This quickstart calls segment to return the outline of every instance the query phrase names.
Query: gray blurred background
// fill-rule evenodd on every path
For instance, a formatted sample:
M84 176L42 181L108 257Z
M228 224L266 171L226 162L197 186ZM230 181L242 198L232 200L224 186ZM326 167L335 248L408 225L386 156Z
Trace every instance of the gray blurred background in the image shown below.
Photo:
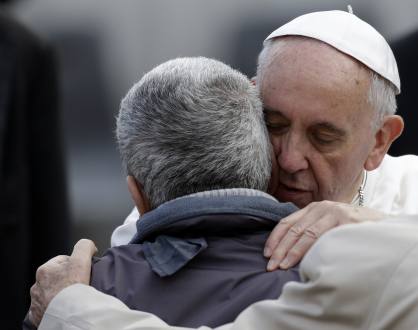
M418 0L391 1L387 0L318 1L238 0L147 0L120 0L116 1L94 0L23 0L9 5L6 9L55 48L59 62L61 105L67 176L73 225L72 242L82 237L94 238L102 253L108 247L112 230L123 221L133 206L128 193L114 141L114 120L120 101L132 84L146 72L163 61L180 56L203 56L215 58L225 62L251 76L255 73L256 59L264 38L274 29L296 16L312 11L339 9L346 10L347 4L352 4L355 14L372 24L390 41L394 41L418 29Z

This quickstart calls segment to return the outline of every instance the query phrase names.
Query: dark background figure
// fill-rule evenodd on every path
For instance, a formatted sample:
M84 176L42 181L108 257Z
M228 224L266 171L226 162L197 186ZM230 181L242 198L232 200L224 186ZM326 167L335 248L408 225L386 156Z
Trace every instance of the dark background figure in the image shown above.
M36 268L53 256L68 252L69 240L69 225L63 154L60 135L60 122L58 106L57 77L53 53L50 48L25 28L4 13L0 13L0 240L1 244L0 257L1 262L0 283L2 283L2 302L0 308L0 328L6 330L19 328L29 305L29 289L34 282Z
M398 113L405 119L405 128L403 133L398 140L395 141L390 150L390 155L418 154L418 60L418 30L417 30L391 44L398 64L401 80L401 85L402 93L397 97L398 107Z

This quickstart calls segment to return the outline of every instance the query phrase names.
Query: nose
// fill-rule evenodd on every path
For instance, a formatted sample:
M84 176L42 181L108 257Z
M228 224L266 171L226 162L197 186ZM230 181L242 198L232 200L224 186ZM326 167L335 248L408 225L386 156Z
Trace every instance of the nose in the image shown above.
M289 132L288 134L281 136L276 137L272 139L272 143L279 168L290 174L292 174L308 169L309 165L307 158L306 142L305 142L295 134Z

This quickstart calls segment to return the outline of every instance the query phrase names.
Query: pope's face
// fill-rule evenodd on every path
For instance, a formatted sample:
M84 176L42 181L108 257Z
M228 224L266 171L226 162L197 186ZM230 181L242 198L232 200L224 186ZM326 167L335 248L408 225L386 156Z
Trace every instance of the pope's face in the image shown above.
M350 202L356 194L361 182L366 161L374 145L374 133L371 128L373 110L367 101L370 82L368 71L355 60L320 42L307 40L286 43L279 60L273 60L267 68L263 79L260 83L261 96L263 100L266 121L278 166L278 179L275 197L282 201L291 201L301 208L313 201L327 200Z

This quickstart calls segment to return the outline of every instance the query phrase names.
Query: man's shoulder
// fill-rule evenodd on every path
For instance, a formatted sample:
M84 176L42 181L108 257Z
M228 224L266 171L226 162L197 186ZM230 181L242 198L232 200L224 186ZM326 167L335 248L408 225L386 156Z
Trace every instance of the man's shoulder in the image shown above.
M100 258L94 258L92 265L91 281L91 285L101 290L110 284L114 285L116 277L117 277L121 274L128 273L143 269L147 269L146 261L144 257L141 245L135 244L130 244L109 248Z
M143 254L143 249L141 244L128 244L109 248L105 252L101 257L94 258L93 263L93 267L103 266L107 264L111 264L116 263L118 259L122 259L128 262L133 262L131 261L137 262L144 259Z

